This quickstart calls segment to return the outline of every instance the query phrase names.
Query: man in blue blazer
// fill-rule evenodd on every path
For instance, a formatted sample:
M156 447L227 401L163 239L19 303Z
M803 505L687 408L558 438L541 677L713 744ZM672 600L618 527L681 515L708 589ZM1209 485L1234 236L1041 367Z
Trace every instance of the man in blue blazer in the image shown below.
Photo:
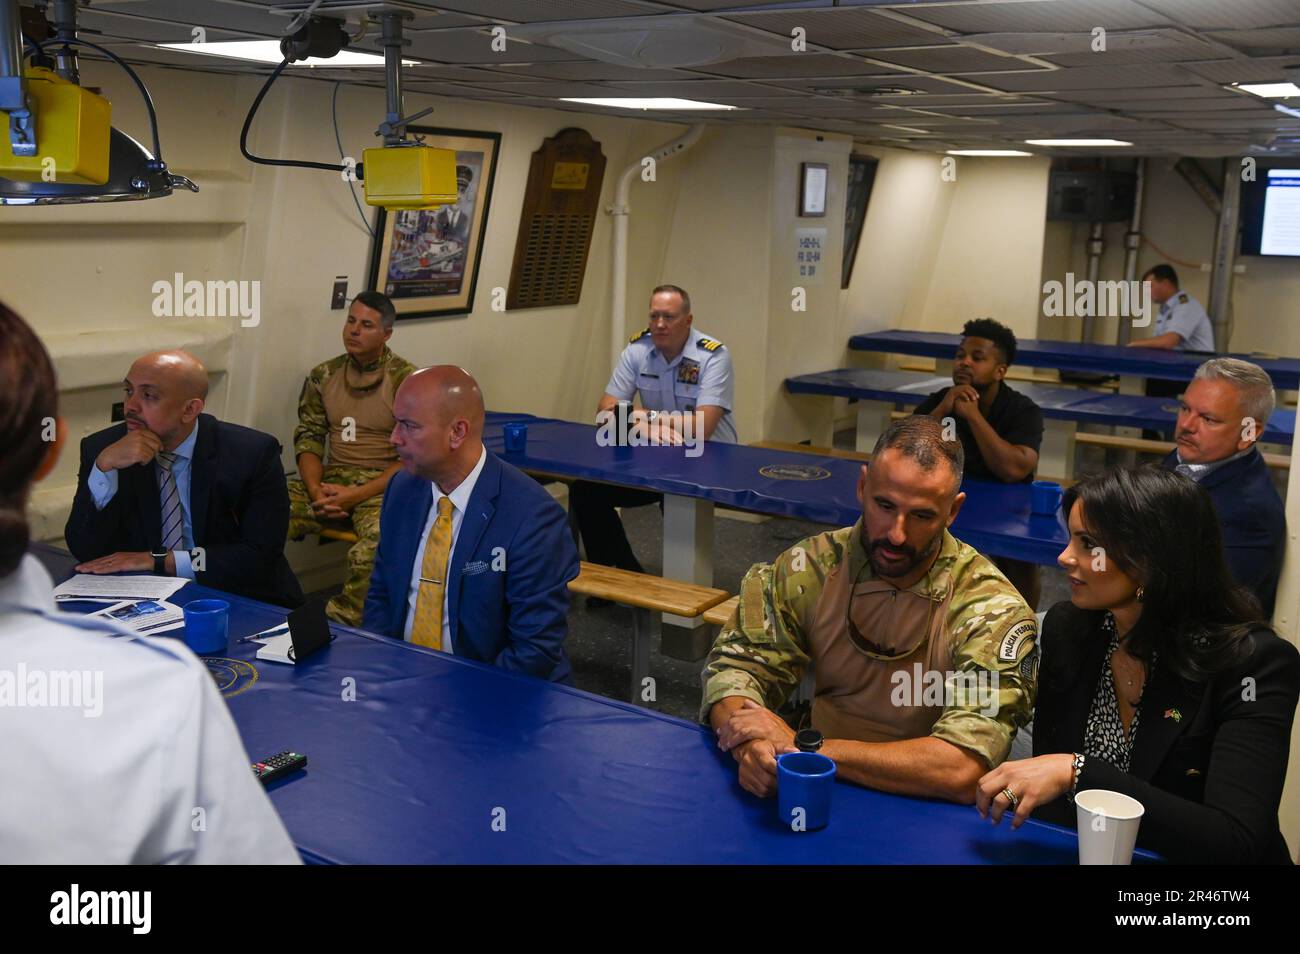
M478 385L467 372L451 365L417 370L404 381L394 397L392 442L404 467L388 484L381 512L380 537L363 617L364 629L557 682L571 682L571 669L562 645L567 634L568 582L577 576L580 564L564 511L539 484L485 449L482 442L484 403Z
M1221 526L1226 559L1235 581L1251 590L1259 601L1267 619L1272 616L1284 552L1286 528L1285 507L1256 444L1275 405L1275 393L1267 373L1253 363L1231 358L1214 358L1201 365L1184 393L1175 431L1176 449L1163 461L1164 466L1182 473L1199 483L1211 496Z

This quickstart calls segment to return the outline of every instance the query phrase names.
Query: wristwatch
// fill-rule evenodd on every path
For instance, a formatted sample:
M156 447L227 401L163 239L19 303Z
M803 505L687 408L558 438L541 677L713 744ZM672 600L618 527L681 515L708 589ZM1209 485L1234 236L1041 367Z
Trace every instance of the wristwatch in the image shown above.
M824 745L824 735L818 730L811 728L801 730L796 734L795 741L796 746L800 751L807 752L816 752Z
M165 559L168 554L167 550L159 550L155 551L150 551L154 561L154 571L155 575L166 575L165 564Z

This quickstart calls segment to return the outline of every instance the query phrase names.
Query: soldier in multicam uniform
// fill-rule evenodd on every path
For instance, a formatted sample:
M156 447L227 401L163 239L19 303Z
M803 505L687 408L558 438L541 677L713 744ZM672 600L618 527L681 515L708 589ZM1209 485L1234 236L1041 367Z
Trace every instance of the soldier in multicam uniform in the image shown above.
M812 737L799 739L835 760L839 777L883 790L972 803L978 778L1007 757L1014 734L1031 719L1036 686L1037 622L1025 601L990 561L947 532L961 505L962 445L943 441L940 423L924 415L899 420L882 435L857 484L864 515L854 526L812 536L781 554L773 564L755 564L743 579L738 607L717 638L703 672L702 720L714 726L720 746L740 763L740 784L758 796L775 791L777 755L795 750L795 731L774 712L799 685L806 666L814 663L816 691L811 713Z
M395 390L416 367L387 348L396 314L390 299L377 292L361 292L352 303L342 332L346 353L316 366L305 380L299 401L299 423L293 437L300 478L288 481L291 510L288 536L294 540L328 527L353 530L360 539L349 548L347 578L342 593L330 599L327 615L346 625L359 626L378 542L382 496L389 479L401 466L388 439L395 424L392 411ZM329 463L325 465L327 436Z

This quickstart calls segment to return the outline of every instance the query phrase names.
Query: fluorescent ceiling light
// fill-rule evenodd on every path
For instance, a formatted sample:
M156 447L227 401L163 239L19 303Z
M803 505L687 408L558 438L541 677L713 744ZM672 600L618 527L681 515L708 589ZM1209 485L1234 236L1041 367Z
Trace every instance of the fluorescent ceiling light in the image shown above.
M198 54L273 64L279 64L284 58L277 40L261 40L257 41L230 41L195 43L161 43L157 47ZM289 64L289 68L298 67L380 67L384 65L383 55L346 50L342 50L333 57L327 58L312 57ZM417 65L417 61L403 59L402 64L408 66Z
M947 155L982 157L1019 157L1032 156L1033 153L1023 151L996 149L957 149L955 150L947 150Z
M652 110L734 110L740 108L734 106L708 103L678 98L653 98L623 97L621 98L559 98L566 102L631 109Z
M1078 138L1076 139L1043 139L1025 140L1026 144L1052 147L1057 146L1108 147L1119 147L1132 146L1132 142L1101 138L1092 139L1086 138Z
M1300 96L1300 87L1293 83L1285 83L1243 84L1232 84L1233 87L1260 97L1269 98L1284 98L1296 96Z

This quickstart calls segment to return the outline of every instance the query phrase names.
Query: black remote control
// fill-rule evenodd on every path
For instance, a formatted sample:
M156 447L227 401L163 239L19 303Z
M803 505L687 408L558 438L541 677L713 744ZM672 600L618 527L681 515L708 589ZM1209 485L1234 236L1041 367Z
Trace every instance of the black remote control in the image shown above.
M252 764L253 774L265 785L281 777L306 767L307 763L307 756L287 750L276 755Z

